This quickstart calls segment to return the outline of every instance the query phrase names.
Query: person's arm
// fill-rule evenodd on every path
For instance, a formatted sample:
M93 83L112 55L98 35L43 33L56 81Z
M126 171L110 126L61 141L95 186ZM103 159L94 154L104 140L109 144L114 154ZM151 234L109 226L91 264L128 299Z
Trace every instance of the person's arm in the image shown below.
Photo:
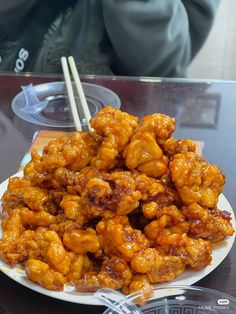
M116 58L113 65L116 73L125 75L152 76L166 76L173 77L184 76L187 67L196 53L203 43L208 33L213 21L214 14L218 5L218 0L157 0L103 0L103 13L104 21L107 33L113 47Z

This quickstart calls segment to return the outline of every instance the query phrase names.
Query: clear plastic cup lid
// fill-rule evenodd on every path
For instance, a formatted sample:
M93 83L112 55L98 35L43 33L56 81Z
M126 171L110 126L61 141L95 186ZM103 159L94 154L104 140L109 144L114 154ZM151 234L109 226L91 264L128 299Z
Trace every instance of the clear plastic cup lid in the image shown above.
M102 289L97 291L94 296L104 305L105 305L109 308L102 314L122 314L120 313L133 314L143 313L150 314L191 314L232 314L236 314L236 298L221 291L195 286L156 286L152 291L152 296L145 300L145 293L150 293L150 290L142 290L123 297L119 296L116 291L107 292L108 289Z
M12 109L16 116L28 122L48 127L64 127L73 128L74 126L73 120L70 113L70 108L66 94L66 90L65 83L61 81L57 82L54 82L36 85L35 86L31 84L27 86L22 86L22 91L15 96L12 102ZM110 105L116 108L120 108L121 104L119 97L111 90L102 86L89 83L82 83L83 88L88 104L90 110L91 116L95 116L96 114L102 107ZM87 124L84 119L81 124ZM75 97L77 98L75 92Z

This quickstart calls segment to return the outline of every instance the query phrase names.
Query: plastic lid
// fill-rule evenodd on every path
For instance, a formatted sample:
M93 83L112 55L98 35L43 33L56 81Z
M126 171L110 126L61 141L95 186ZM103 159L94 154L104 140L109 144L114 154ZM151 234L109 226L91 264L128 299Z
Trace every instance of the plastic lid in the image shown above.
M44 126L51 127L66 127L73 128L74 124L70 114L70 108L67 100L65 83L61 81L55 82L36 85L34 86L31 84L27 86L22 86L22 91L15 96L12 102L12 109L17 116L25 121ZM120 108L121 103L119 97L111 90L102 86L89 83L82 83L84 91L90 110L91 116L95 116L98 111L103 107L109 105L113 106L115 108ZM85 119L82 124L86 124Z

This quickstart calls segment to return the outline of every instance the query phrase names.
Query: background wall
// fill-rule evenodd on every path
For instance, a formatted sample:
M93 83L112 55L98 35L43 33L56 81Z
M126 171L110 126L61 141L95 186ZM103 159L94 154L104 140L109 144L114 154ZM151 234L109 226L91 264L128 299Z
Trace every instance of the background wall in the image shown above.
M221 2L216 17L214 25L205 44L202 49L193 61L188 70L188 78L206 78L213 79L236 80L236 0L221 0Z

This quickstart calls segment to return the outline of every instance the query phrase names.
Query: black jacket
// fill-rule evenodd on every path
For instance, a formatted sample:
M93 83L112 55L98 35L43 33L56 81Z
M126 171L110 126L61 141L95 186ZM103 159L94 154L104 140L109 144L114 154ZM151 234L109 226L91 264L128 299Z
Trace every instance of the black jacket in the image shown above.
M1 0L0 9L0 70L21 72L30 71L41 73L61 73L60 56L73 54L77 61L81 74L109 74L113 73L119 75L177 77L184 76L188 66L203 44L211 28L219 0L66 0L11 0L5 1Z

